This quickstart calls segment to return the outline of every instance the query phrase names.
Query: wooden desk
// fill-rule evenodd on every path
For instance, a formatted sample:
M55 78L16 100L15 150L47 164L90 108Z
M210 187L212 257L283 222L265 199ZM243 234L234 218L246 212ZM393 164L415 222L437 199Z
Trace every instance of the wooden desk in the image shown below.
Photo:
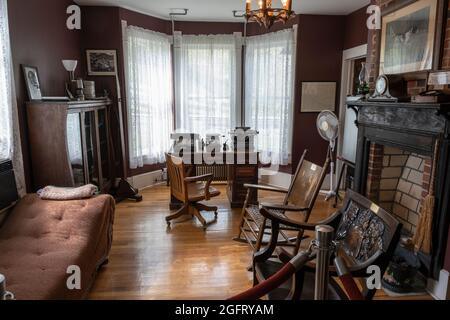
M191 164L185 163L186 170L188 170L188 176L196 176L210 173L214 174L213 182L222 182L227 183L227 195L232 208L239 208L243 207L247 194L247 190L243 184L258 184L259 165L258 160L258 153L248 153L226 152L219 155L214 159L219 159L217 162L213 163L212 159L199 153L194 153L191 157ZM170 209L173 210L180 208L180 203L175 198L171 196ZM258 202L257 192L253 192L249 201L255 204ZM193 160L195 159L202 159L201 164ZM257 161L251 161L255 159Z

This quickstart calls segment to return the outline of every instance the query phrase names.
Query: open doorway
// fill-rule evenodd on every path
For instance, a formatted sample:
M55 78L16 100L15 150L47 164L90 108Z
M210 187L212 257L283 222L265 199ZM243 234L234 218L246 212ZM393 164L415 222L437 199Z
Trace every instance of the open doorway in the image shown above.
M344 162L338 158L344 158L347 163L354 163L356 159L356 149L358 128L355 123L356 115L354 111L348 110L346 106L348 97L356 96L359 83L359 76L365 62L367 54L367 44L345 50L343 53L342 74L341 84L340 103L339 122L340 120L340 138L338 144L338 150L337 173L340 173L343 167ZM352 182L352 169L351 166L347 168L349 172L345 172L340 187L346 189L351 188Z

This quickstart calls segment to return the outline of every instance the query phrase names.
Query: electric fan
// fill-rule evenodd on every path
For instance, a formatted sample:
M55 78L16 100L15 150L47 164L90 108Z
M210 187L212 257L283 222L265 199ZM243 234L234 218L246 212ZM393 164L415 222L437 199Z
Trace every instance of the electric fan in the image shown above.
M333 155L335 149L336 143L339 133L339 122L337 116L333 112L329 111L324 111L319 114L316 123L318 131L321 137L325 140L329 142L328 155L330 159L330 191L327 193L326 200L336 196L336 192L334 186L334 170L335 164Z

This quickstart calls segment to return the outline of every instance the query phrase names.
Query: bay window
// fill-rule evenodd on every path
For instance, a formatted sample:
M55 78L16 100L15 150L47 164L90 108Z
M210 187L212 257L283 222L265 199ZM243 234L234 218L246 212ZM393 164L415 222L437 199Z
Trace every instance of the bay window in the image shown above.
M237 126L240 110L240 89L237 84L241 66L239 56L240 49L239 42L235 35L202 35L198 36L188 35L178 36L175 47L175 58L176 118L176 126L180 131L197 133L203 136L208 133L228 134L229 130Z
M285 165L289 163L292 144L292 136L294 93L293 94L296 50L295 32L293 28L278 32L270 33L259 36L248 37L246 41L245 68L245 125L259 131L257 139L257 147L265 156L270 158L272 164Z
M171 53L171 45L170 38L166 35L131 26L126 28L126 64L128 115L129 152L130 167L135 168L158 163L163 163L165 159L165 154L170 148L170 135L173 130L173 99Z

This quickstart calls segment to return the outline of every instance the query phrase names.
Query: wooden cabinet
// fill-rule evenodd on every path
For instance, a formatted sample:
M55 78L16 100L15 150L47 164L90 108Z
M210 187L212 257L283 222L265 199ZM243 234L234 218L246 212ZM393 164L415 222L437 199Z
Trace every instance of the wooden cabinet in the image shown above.
M228 165L228 179L227 194L232 208L242 208L244 204L248 190L248 189L244 187L244 184L258 184L258 164L245 164L241 165L237 164L235 165ZM256 189L250 196L249 201L252 204L256 204L258 200L257 193Z
M108 100L96 100L94 101L70 102L28 102L27 107L27 112L32 163L33 179L33 185L36 190L49 185L68 187L75 187L90 183L98 186L101 191L105 193L110 190L113 180L113 172L109 122L109 108L112 102Z

